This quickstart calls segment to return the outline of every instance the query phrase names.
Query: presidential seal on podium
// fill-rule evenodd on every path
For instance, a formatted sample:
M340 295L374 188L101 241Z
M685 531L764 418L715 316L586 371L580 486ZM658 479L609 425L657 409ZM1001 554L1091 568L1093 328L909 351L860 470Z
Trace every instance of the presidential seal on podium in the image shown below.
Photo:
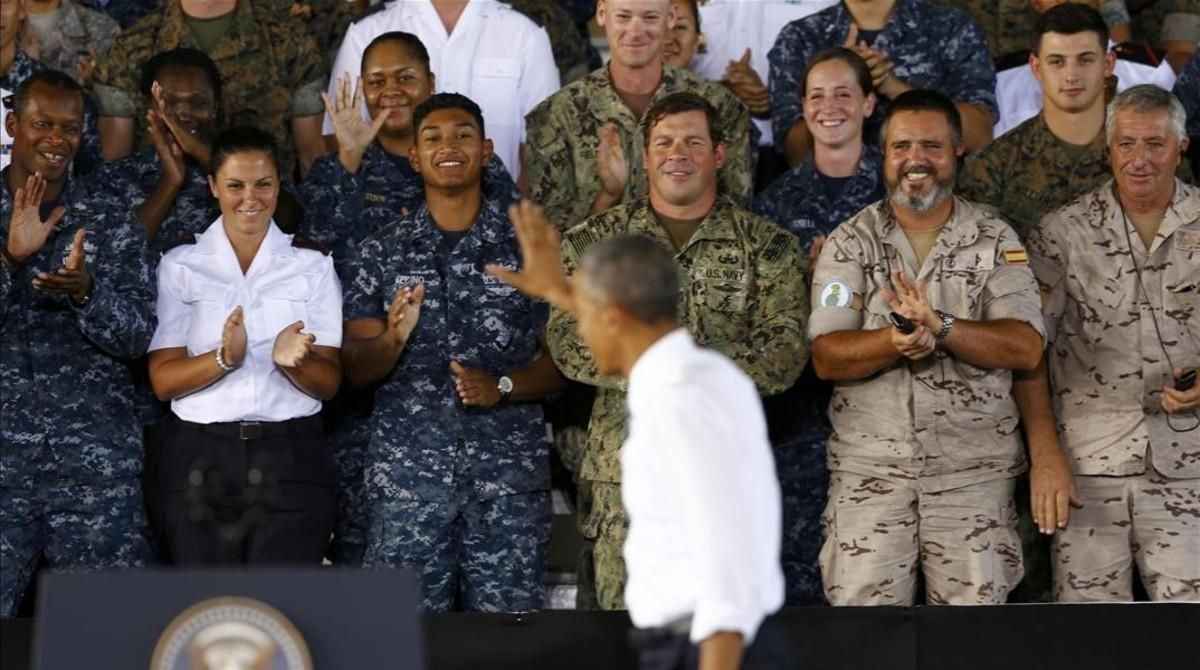
M312 662L306 643L296 627L279 611L261 601L242 597L217 597L194 604L173 619L157 642L149 670L312 670Z

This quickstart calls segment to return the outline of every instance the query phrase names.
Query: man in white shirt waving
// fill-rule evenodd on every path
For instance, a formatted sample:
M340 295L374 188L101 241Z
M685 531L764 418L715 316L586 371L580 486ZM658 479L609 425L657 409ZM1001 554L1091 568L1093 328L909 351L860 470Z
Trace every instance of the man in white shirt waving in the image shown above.
M656 241L641 236L617 236L597 243L584 255L574 283L568 283L563 271L558 234L539 208L527 200L509 209L525 262L520 274L492 265L487 270L529 295L543 299L577 317L580 337L591 350L599 373L628 378L629 430L621 452L622 497L631 521L624 552L629 577L624 594L637 634L642 669L741 668L743 647L752 642L764 617L782 605L784 583L779 561L781 534L781 501L761 405L754 383L723 355L698 347L676 318L680 282L671 253ZM769 654L765 639L747 655L747 664Z

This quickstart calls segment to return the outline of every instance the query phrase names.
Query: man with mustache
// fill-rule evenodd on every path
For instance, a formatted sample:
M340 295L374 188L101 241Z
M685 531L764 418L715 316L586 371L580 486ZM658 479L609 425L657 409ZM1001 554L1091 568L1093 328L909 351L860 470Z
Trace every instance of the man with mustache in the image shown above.
M961 120L953 101L938 92L916 89L894 99L881 129L887 198L862 210L835 230L824 246L813 275L813 309L808 331L817 376L835 381L830 413L833 430L828 447L830 490L824 518L825 541L820 554L825 597L834 605L912 605L922 572L928 602L944 604L1000 604L1023 574L1013 498L1014 479L1026 467L1011 393L1013 369L1035 369L1042 357L1043 325L1035 283L1025 251L1012 229L998 217L952 194L957 161L964 151Z
M1074 470L1080 508L1073 513L1070 525L1055 535L1053 548L1054 598L1058 601L1131 600L1134 565L1151 600L1200 600L1200 412L1200 384L1195 383L1200 354L1200 192L1174 175L1188 144L1183 105L1168 92L1149 84L1119 93L1108 109L1106 136L1114 179L1045 217L1029 236L1030 257L1042 292L1049 347L1046 358L1053 394L1045 393L1042 402L1053 400L1059 438Z
M31 75L15 91L12 110L3 121L14 140L12 163L0 173L4 195L0 202L0 445L0 617L14 616L41 560L52 569L112 568L142 565L151 558L138 476L142 469L141 433L128 361L145 352L155 327L153 282L145 254L143 237L128 210L93 193L81 181L68 179L68 168L82 142L84 95L78 84L64 73L48 70Z
M807 296L804 285L805 264L796 238L781 228L718 196L718 170L728 170L723 130L715 106L696 94L679 92L662 97L645 112L642 161L648 171L649 195L612 208L567 231L563 239L563 252L568 271L572 273L587 250L600 240L631 233L650 237L674 253L681 284L679 300L681 322L700 344L727 355L752 378L763 396L779 393L791 386L804 366L807 350L802 336ZM590 561L585 553L580 571L594 575L597 603L604 609L623 609L626 572L621 552L628 532L628 519L620 497L621 467L617 456L626 432L625 382L598 372L590 351L579 338L573 315L554 309L547 326L547 340L556 365L568 378L597 387L585 451L579 472L581 533L595 547Z

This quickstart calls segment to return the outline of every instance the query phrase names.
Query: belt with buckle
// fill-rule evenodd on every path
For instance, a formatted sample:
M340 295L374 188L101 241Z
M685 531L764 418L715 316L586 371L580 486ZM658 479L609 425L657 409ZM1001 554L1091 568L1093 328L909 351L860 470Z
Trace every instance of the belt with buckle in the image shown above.
M292 435L309 434L321 431L322 425L319 414L313 416L283 421L273 422L241 421L203 424L181 421L185 425L192 427L202 432L245 440L254 440Z

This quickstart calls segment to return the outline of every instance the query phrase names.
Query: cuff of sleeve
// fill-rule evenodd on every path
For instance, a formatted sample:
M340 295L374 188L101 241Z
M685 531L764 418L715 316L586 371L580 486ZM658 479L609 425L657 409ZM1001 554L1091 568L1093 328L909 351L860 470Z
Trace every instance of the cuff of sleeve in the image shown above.
M311 331L315 337L315 344L319 346L324 346L328 347L341 348L342 344L342 333L340 329L335 331Z
M139 109L135 97L125 90L110 86L99 84L93 84L93 90L99 111L101 116L116 117L134 117Z
M321 94L325 89L324 80L316 80L303 85L294 91L292 98L292 112L293 118L311 116L325 113L324 103Z
M72 298L68 297L67 299L72 308L81 319L86 319L94 315L98 309L97 305L105 299L105 293L93 276L89 297L86 303L81 305L75 302Z
M863 317L861 311L848 307L828 307L822 306L814 310L810 317L808 327L808 339L810 343L822 335L843 330L857 330L861 328L863 323Z
M761 614L748 612L743 608L730 603L701 603L694 614L689 637L692 643L697 644L717 633L724 632L734 632L743 635L743 646L751 644L763 619Z

